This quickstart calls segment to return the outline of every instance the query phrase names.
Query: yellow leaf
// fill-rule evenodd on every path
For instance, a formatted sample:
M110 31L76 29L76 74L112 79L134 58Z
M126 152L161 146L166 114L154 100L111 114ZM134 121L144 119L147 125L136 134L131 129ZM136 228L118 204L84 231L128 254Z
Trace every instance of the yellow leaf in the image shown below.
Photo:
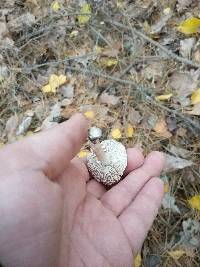
M49 93L52 92L52 89L50 85L48 85L50 84L46 85L42 87L42 91L45 93ZM53 91L54 93L56 92L54 91Z
M123 9L124 7L124 3L121 1L117 1L117 3L116 4L118 9Z
M86 111L84 114L87 119L94 119L95 115L96 114L92 111Z
M78 155L79 158L83 158L87 157L87 156L89 153L89 151L83 150L79 152Z
M70 34L71 39L72 37L76 37L77 36L79 32L77 30L73 30Z
M115 66L118 64L118 60L114 58L102 58L100 62L102 66L106 67L110 67Z
M114 128L111 132L111 134L112 138L116 139L120 139L122 136L121 132L119 128Z
M167 94L165 95L160 95L155 98L156 101L165 101L170 100L170 98L174 95L172 94Z
M128 124L126 130L126 135L128 138L132 138L134 134L134 130L131 124Z
M53 74L50 77L49 82L48 84L42 87L42 91L45 93L56 93L56 89L60 87L62 85L66 83L67 79L68 78L64 75L58 75L60 76Z
M100 53L104 50L99 46L95 46L94 49L95 53L99 54Z
M199 89L194 92L193 93L191 97L191 104L194 105L200 102L200 89Z
M81 8L80 13L81 15L78 16L78 21L79 25L87 24L89 22L91 15L92 12L90 4L85 3Z
M164 193L168 193L169 191L169 184L168 183L164 183Z
M164 9L163 12L166 16L167 15L171 13L172 11L170 7L168 7Z
M142 263L142 261L141 254L138 254L135 259L134 263L134 267L141 267Z
M187 253L183 250L174 250L176 251L171 251L167 253L175 260L178 260L180 258Z
M193 209L196 209L200 211L200 195L196 195L194 196L188 200L188 201L190 205Z
M56 12L61 8L61 6L59 2L58 1L54 1L51 5L51 9Z
M193 17L188 19L187 19L181 23L178 27L178 30L183 33L186 34L191 34L198 33L200 29L200 19L198 18Z

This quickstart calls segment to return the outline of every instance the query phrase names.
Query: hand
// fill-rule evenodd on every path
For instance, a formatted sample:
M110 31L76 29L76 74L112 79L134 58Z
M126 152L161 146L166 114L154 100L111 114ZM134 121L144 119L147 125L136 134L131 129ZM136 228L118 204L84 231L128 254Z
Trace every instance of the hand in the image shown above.
M164 160L162 154L158 152L153 152L144 159L140 151L133 149L128 150L128 163L125 179L108 191L102 185L91 179L83 161L74 158L87 137L87 123L85 118L78 114L66 122L45 132L40 133L16 143L7 146L1 149L0 156L0 260L3 265L10 267L94 267L128 267L133 265L133 258L140 249L150 227L157 213L163 194L163 184L161 180L155 177L159 176L162 169Z

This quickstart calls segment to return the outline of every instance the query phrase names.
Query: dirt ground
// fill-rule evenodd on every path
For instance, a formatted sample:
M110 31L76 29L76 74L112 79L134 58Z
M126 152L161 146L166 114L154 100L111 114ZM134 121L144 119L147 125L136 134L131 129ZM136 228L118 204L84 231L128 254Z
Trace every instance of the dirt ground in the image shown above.
M199 32L185 34L178 29L179 24L189 18L200 18L200 2L196 0L143 0L123 1L83 0L72 1L64 0L55 1L47 0L1 0L0 9L0 146L10 143L69 119L72 114L79 111L86 113L91 120L91 126L96 126L102 130L101 140L112 138L119 140L127 147L138 146L146 154L153 150L160 150L166 154L167 162L162 178L165 183L165 197L158 216L141 251L142 262L140 266L149 267L200 266L200 198L192 205L190 199L200 194L200 173L199 162L200 144L199 140L200 126L200 100L193 101L191 97L200 87L200 51ZM88 144L82 149L87 150ZM61 81L64 74L65 80Z

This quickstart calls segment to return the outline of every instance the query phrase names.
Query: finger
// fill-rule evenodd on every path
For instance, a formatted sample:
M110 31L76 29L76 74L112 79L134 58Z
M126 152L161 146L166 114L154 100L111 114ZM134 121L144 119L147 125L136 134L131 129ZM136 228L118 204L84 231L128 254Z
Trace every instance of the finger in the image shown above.
M7 157L5 163L10 169L10 166L15 169L20 168L36 168L42 170L49 176L52 178L54 178L60 174L64 169L69 161L77 154L85 140L87 135L87 130L88 126L87 121L84 116L80 114L75 114L70 120L48 130L35 135L20 141L14 144L8 146L3 150L2 148L0 156Z
M127 154L128 160L127 167L124 174L125 175L129 174L130 172L139 167L144 163L144 157L142 153L139 149L134 148L130 148L128 149L127 150Z
M131 203L138 193L151 177L159 176L163 168L164 164L164 157L162 153L158 152L152 152L146 158L142 167L137 169L133 171L123 180L118 184L105 193L101 199L103 204L108 208L113 211L116 216L119 216L124 209Z
M136 254L140 249L154 220L158 212L159 207L160 207L164 192L164 188L162 180L158 178L152 178L148 182L137 196L136 198L126 210L120 215L119 220L121 223L132 247Z
M91 180L87 183L87 192L91 193L93 195L98 199L99 199L103 196L106 191L106 189L104 185L100 183L93 179Z

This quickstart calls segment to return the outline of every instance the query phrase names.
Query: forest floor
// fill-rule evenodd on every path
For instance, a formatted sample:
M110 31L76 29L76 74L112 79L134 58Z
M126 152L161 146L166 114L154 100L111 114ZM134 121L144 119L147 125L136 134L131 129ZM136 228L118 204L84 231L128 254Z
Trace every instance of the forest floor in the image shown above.
M200 33L200 2L193 0L146 0L124 1L82 0L60 0L56 1L46 0L5 0L0 6L0 146L28 136L66 120L75 112L83 112L91 119L91 126L95 126L103 130L101 139L114 138L120 141L127 147L137 146L146 154L154 149L166 153L167 163L162 178L165 183L165 196L158 216L151 229L140 254L142 259L140 266L149 267L200 266L200 156L200 143L199 139L200 127L200 47L199 37ZM80 155L87 154L87 143ZM181 23L188 19L186 25Z

